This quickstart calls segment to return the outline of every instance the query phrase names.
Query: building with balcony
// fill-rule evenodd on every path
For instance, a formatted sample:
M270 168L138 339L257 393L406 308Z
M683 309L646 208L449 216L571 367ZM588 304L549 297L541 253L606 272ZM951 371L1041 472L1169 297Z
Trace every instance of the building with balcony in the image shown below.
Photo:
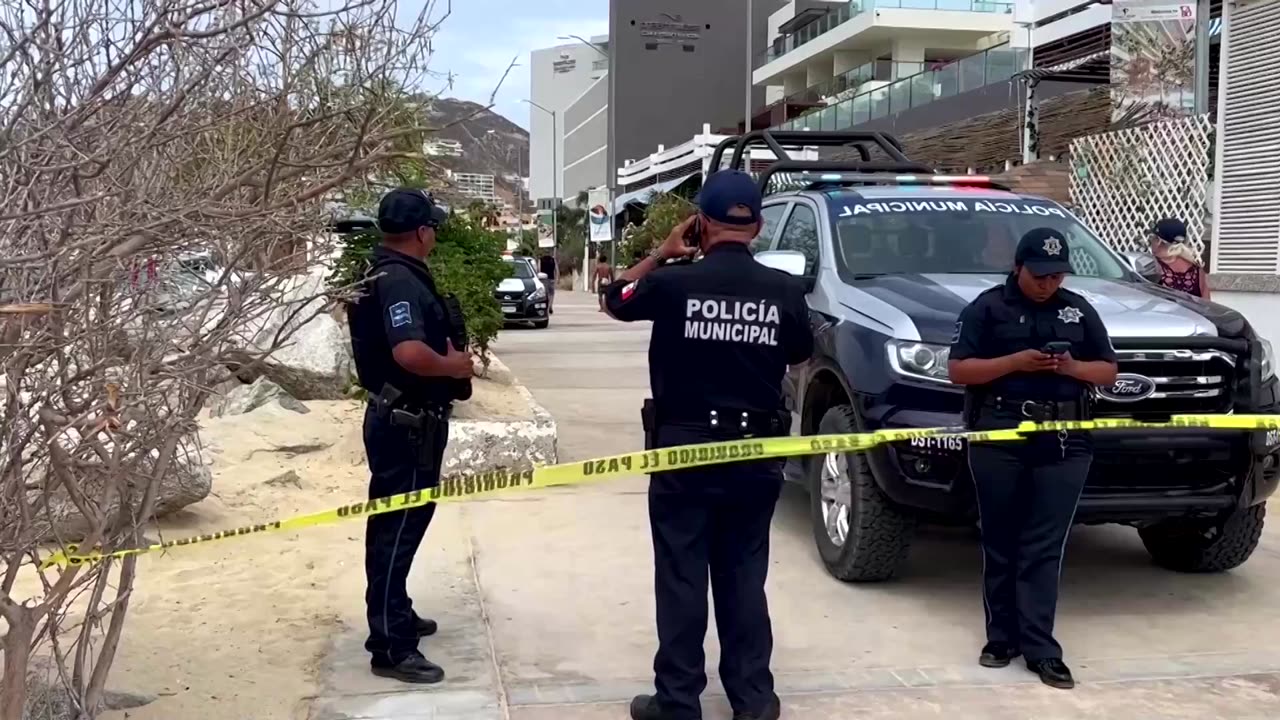
M496 191L495 178L490 174L456 172L449 172L449 179L458 192L466 197L476 199L495 204L500 202Z
M978 0L859 0L834 2L829 0L790 0L769 16L770 44L756 55L752 82L766 88L771 112L753 119L754 126L778 126L796 115L829 101L833 96L847 97L867 93L941 65L1007 42L1012 25L1013 4Z

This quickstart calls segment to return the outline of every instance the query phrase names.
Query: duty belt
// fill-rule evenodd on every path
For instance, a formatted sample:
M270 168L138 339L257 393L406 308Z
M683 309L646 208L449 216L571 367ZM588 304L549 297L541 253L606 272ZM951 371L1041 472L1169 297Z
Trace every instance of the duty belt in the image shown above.
M983 409L993 409L1014 414L1024 419L1035 422L1041 422L1063 420L1079 420L1086 419L1086 408L1081 401L1042 401L1024 400L995 396L983 403Z
M767 434L773 436L784 435L789 432L783 428L785 415L782 411L770 412L722 407L695 408L658 406L655 413L656 424L687 424L702 425L714 429Z
M384 384L381 394L369 392L368 399L378 413L389 420L392 425L408 427L412 429L422 429L426 424L426 420L446 421L451 417L452 405L429 403L418 405L403 400L403 394L390 384Z

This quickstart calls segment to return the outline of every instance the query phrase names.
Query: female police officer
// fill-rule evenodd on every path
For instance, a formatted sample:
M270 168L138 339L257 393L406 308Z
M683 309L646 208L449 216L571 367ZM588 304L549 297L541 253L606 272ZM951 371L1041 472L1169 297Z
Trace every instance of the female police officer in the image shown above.
M1052 228L1036 228L1023 235L1016 250L1015 268L1005 283L981 294L960 314L950 355L949 372L951 381L966 386L966 422L974 429L1007 428L1025 421L1077 420L1086 418L1091 387L1114 383L1117 370L1115 353L1099 316L1083 297L1060 288L1065 274L1071 272L1068 244L1062 234ZM987 641L979 660L986 667L1002 667L1022 653L1028 668L1050 686L1069 689L1075 684L1052 632L1065 542L1092 460L1092 445L1086 433L1042 432L1017 442L975 443L970 446L969 463L976 487L983 546L983 586Z

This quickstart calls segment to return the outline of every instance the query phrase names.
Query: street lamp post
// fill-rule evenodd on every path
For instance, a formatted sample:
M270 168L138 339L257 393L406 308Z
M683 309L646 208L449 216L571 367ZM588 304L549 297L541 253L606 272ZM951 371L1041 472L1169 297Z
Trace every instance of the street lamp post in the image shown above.
M524 102L550 115L552 120L552 129L553 193L552 221L553 229L553 243L558 244L558 208L560 204L559 185L558 148L559 141L558 130L557 112L549 109L529 99L525 99ZM557 249L553 245L553 250Z

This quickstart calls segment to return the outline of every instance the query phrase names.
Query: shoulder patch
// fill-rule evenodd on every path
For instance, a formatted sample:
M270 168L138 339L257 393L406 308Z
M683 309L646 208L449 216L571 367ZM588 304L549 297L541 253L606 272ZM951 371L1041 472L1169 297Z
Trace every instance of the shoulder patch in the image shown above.
M391 327L399 327L410 324L412 320L410 305L407 301L401 301L391 305L388 309Z
M632 281L621 289L620 299L623 301L627 301L634 293L638 281Z
M954 344L959 341L962 333L963 321L958 320L955 325L955 326L950 342Z

